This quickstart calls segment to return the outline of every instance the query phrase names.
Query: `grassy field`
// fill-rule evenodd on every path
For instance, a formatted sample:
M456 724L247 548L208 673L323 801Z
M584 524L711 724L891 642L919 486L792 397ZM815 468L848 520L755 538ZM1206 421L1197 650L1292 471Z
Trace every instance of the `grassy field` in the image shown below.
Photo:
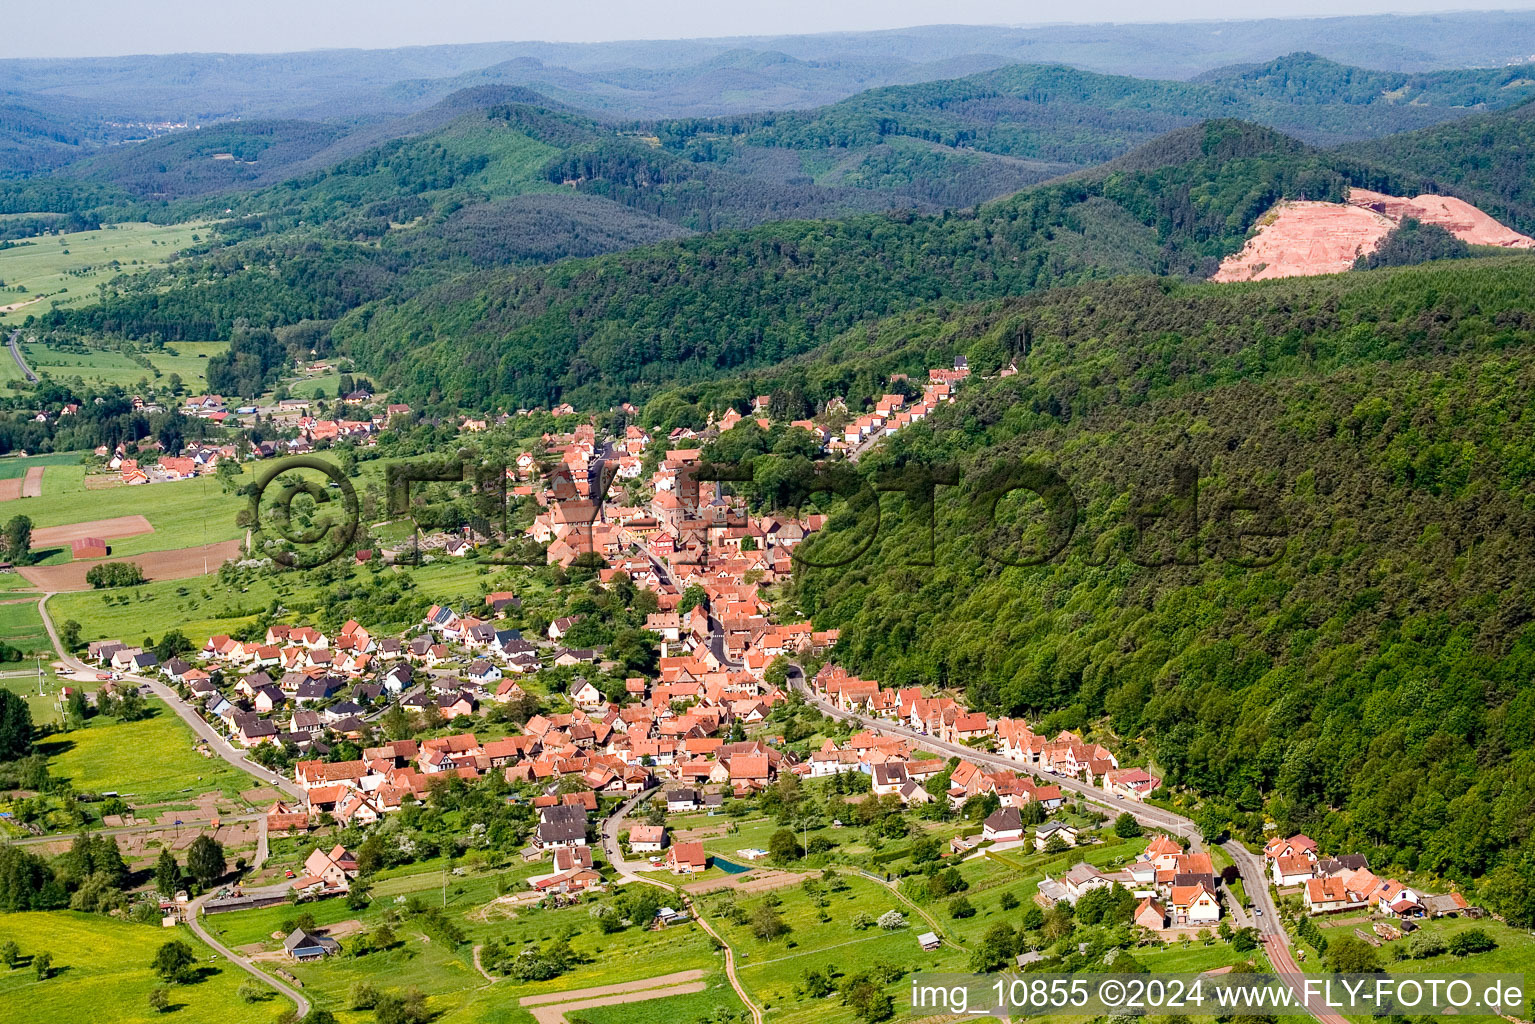
M215 574L181 580L157 582L104 594L100 592L61 593L50 599L49 610L57 624L71 618L81 623L83 639L124 638L137 642L146 635L159 636L174 627L199 644L211 636L248 624L275 599L287 603L315 599L320 591L301 577L262 576L244 586L226 587ZM437 601L480 600L487 577L475 563L452 559L408 570L420 591ZM384 572L402 572L407 570L390 568ZM371 629L381 624L364 622Z
M17 479L24 477L29 468L40 466L59 466L79 464L82 452L61 452L25 457L8 456L0 459L0 480Z
M98 915L62 911L7 914L3 920L4 933L27 957L44 951L52 953L56 976L41 982L26 964L10 971L0 967L0 1024L38 1024L45 1021L91 1021L106 1024L141 1024L164 1019L231 1024L267 1024L290 1004L275 997L252 1004L244 1002L237 993L247 975L221 959L210 962L211 951L182 926L173 931L154 925L129 924ZM175 986L170 990L176 1013L160 1014L148 1007L148 993L161 983L149 967L159 946L175 938L190 945L201 960L202 979L194 984Z
M51 309L95 302L98 287L120 274L141 272L168 261L183 247L191 244L206 226L192 223L169 226L133 223L107 226L97 230L34 238L0 252L0 308L25 301L30 303L0 316L0 325L21 323L27 316L42 313ZM12 359L7 371L16 372Z
M142 380L154 381L174 373L179 376L190 393L199 393L205 388L207 359L227 349L227 342L188 342L167 344L163 350L147 350L140 355L152 364L152 370L136 362L126 353L108 349L91 349L86 352L60 349L40 342L24 341L21 347L29 366L41 376L62 380L78 377L87 384L106 386L115 385L132 390ZM13 371L15 360L9 360Z
M42 622L35 599L25 597L9 599L9 603L0 604L0 641L19 649L25 653L42 652L47 659L53 657L53 650Z
M69 780L78 792L116 791L137 804L165 802L217 790L230 797L256 785L252 778L217 757L205 757L193 751L194 735L166 706L152 699L153 717L127 724L96 717L85 728L49 737L39 742L39 749L49 757L51 775Z

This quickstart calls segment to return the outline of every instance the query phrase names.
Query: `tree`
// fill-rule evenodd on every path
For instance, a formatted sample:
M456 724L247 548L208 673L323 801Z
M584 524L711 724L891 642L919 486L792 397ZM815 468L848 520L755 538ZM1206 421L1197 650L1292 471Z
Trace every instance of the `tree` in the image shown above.
M1053 832L1049 836L1044 847L1044 852L1048 854L1056 854L1063 853L1070 849L1070 846L1059 832Z
M170 1007L170 993L168 988L164 986L155 986L148 994L148 1006L157 1013L164 1013Z
M1010 911L1016 908L1019 902L1017 897L1010 889L1002 893L999 899L999 905L1002 910L1006 911Z
M949 911L952 918L957 919L965 919L975 916L976 910L963 894L954 898L949 905Z
M25 700L15 693L7 689L0 689L0 762L15 760L32 754L33 726L30 710Z
M1483 930L1474 928L1450 937L1448 944L1448 951L1454 956L1459 957L1488 952L1496 948L1496 942Z
M164 899L173 899L180 886L181 869L173 853L168 849L162 848L156 861L155 872L156 889Z
M237 991L238 997L245 1003L252 1004L262 1001L269 996L270 990L252 981L248 981L241 984Z
M187 979L196 960L193 950L179 939L164 943L158 950L151 966L160 978L169 983L179 983Z
M786 933L789 929L788 925L784 922L774 907L764 900L752 914L751 921L753 933L757 938L764 940L774 939Z
M1374 973L1380 969L1374 950L1366 943L1352 935L1342 935L1331 939L1326 956L1328 964L1335 973L1344 974Z
M1115 820L1113 828L1115 835L1121 838L1133 838L1141 836L1143 832L1142 827L1130 812L1122 812Z
M906 926L906 919L900 911L892 909L881 915L876 922L879 927L884 930L898 930Z
M792 829L784 828L777 830L770 836L768 848L771 857L775 860L785 862L800 859L802 853L798 837Z
M378 1024L424 1024L432 1018L426 1004L426 996L415 988L403 993L389 993L379 996L375 1009L375 1018Z
M142 569L137 563L127 562L101 562L92 566L86 573L86 582L96 589L141 585L146 580Z
M20 950L16 943L8 940L2 945L0 945L0 963L4 963L7 968L14 968L17 964L20 958Z
M59 626L59 635L60 641L66 652L79 648L81 638L82 628L81 624L73 619L67 619Z
M48 980L52 975L53 958L50 952L41 952L36 955L33 960L35 975L38 980Z
M17 565L29 565L32 558L31 545L32 523L29 517L17 514L7 521L4 528L4 543L7 556L11 562Z
M364 979L353 983L349 990L348 1001L349 1007L354 1010L362 1010L373 1009L378 1003L380 996L378 989L372 984Z
M1258 944L1251 928L1243 928L1233 933L1231 943L1234 950L1241 953L1246 953L1256 949Z
M223 875L227 871L224 850L221 844L208 835L204 834L197 837L188 849L187 858L187 869L202 886L207 887Z

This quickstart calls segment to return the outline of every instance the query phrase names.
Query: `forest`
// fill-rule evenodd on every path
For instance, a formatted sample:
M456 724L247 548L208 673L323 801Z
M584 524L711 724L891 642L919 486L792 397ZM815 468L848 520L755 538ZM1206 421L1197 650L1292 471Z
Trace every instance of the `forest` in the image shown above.
M870 482L923 467L952 466L960 484L938 488L931 505L898 493L883 496L876 531L868 492L846 503L805 551L790 596L821 628L840 627L839 661L886 684L954 686L993 714L1028 715L1042 732L1084 728L1206 800L1200 819L1259 841L1265 815L1334 849L1365 851L1376 871L1399 868L1481 885L1485 902L1517 923L1535 923L1535 696L1526 684L1534 668L1535 463L1526 411L1535 407L1535 322L1527 308L1535 261L1511 256L1236 287L1139 280L1087 285L980 308L948 341L980 373L1014 363L1018 374L971 384L930 422L905 429L857 465Z

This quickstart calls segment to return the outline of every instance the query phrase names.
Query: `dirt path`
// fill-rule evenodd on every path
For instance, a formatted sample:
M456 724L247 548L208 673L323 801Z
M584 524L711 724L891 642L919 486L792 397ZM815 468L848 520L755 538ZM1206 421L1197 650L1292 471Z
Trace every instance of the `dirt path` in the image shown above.
M45 467L41 466L36 466L27 468L22 488L21 497L42 497L42 480Z
M635 981L529 996L520 999L518 1004L525 1007L567 1002L600 996L634 992L699 980L704 977L704 971L695 969Z
M483 945L475 945L472 950L472 959L474 968L489 982L493 984L499 980L498 978L489 974L482 965L481 956Z

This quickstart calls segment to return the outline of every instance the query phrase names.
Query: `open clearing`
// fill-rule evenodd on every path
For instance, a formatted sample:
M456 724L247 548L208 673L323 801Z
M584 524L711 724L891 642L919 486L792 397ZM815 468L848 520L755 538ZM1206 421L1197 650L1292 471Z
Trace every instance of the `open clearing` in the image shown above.
M27 469L21 488L21 496L29 498L42 497L42 478L45 467L35 466Z
M242 544L238 539L169 551L158 551L132 555L112 555L110 559L72 562L60 565L34 566L18 569L20 574L39 589L52 592L78 591L91 589L86 580L86 574L92 566L103 561L131 561L139 565L150 581L179 580L203 575L216 569L223 561L240 556Z
M125 223L88 231L33 237L0 252L0 279L6 283L0 290L0 305L26 304L0 315L0 323L20 323L27 317L53 309L97 301L97 284L103 284L120 274L142 272L170 261L182 247L192 244L205 225L191 223L165 226L142 223Z
M163 702L151 701L153 716L136 722L121 723L97 717L85 728L47 736L36 745L48 758L51 775L69 780L78 792L118 791L136 805L171 801L190 802L201 794L217 791L231 797L249 786L249 778L218 757L205 757L194 750L194 734Z
M55 527L45 527L34 529L32 533L33 549L57 545L68 544L76 540L88 537L109 540L153 532L153 526L147 518L140 513Z

